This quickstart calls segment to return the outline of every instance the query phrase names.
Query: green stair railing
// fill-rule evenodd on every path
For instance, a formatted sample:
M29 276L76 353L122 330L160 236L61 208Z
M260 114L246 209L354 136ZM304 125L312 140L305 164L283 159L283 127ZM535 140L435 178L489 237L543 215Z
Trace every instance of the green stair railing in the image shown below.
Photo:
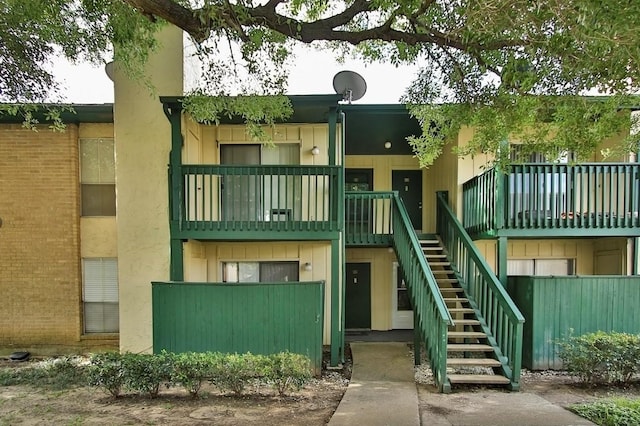
M450 392L450 387L446 368L447 354L448 326L453 325L453 321L447 309L432 272L426 260L404 205L397 192L393 192L393 198L391 219L393 228L393 244L413 305L416 322L414 326L419 332L426 349L436 385L441 392Z
M517 390L519 386L522 353L524 317L489 267L471 239L449 206L446 192L437 192L437 232L441 238L453 267L460 278L460 282L472 307L481 315L485 322L483 326L487 332L489 341L495 349L499 360L502 364L503 374L510 379L512 389Z

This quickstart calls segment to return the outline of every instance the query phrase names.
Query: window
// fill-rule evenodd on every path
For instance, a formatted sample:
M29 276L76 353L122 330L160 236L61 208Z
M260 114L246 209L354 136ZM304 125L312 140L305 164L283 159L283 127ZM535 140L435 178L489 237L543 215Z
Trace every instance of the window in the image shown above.
M117 266L117 259L113 258L85 258L82 263L83 267L83 296L84 318L84 333L114 333L119 331L119 316Z
M223 262L223 282L278 282L299 281L299 266L298 262Z
M575 259L509 259L507 263L507 275L520 276L564 276L575 275Z
M114 139L80 139L80 156L82 216L116 216L115 172Z

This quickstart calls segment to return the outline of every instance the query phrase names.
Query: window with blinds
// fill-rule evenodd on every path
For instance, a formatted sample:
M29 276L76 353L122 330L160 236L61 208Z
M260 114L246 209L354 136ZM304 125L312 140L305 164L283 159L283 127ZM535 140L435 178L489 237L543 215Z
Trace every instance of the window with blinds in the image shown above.
M283 261L281 262L222 262L223 274L223 282L278 282L299 281L299 262Z
M106 138L80 139L80 156L82 216L115 216L116 212L114 140Z
M113 258L86 258L82 260L83 270L83 296L84 318L84 333L88 334L93 333L117 333L119 329L118 279L117 278L117 259Z

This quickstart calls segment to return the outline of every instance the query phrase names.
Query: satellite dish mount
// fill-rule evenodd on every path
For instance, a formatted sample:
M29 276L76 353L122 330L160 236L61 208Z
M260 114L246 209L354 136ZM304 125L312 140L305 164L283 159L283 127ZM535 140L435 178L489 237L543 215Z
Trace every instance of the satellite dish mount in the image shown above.
M343 100L351 104L351 102L362 98L366 92L367 87L365 79L357 73L352 71L340 71L333 77L333 85L335 92L343 95Z

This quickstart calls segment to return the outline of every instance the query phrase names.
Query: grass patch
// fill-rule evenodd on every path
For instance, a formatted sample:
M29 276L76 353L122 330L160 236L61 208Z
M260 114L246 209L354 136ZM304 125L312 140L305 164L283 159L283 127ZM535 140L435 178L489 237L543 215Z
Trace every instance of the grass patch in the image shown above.
M617 398L613 398L590 403L573 405L569 408L579 415L601 426L635 426L640 424L640 399Z

